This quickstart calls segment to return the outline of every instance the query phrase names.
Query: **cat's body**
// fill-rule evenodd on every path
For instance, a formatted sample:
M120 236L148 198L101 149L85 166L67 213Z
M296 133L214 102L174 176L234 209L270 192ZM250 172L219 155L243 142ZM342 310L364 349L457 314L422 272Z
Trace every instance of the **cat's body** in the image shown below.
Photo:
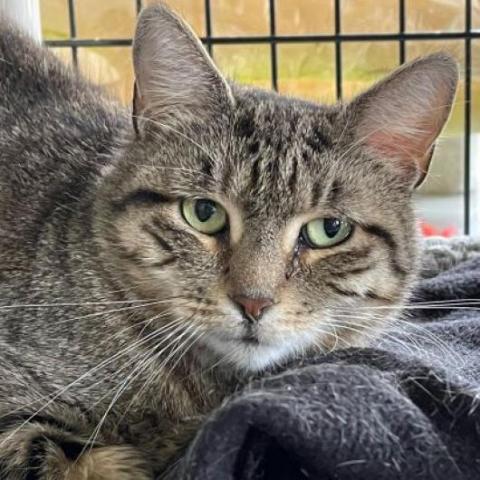
M92 226L95 184L102 168L112 162L114 150L131 132L131 120L127 112L104 98L104 93L76 77L46 50L42 52L23 38L12 28L2 24L0 38L0 274L1 321L0 326L0 416L5 416L14 428L38 411L33 423L52 416L80 428L82 438L87 440L109 405L124 378L133 371L141 346L119 355L138 335L144 324L132 329L132 318L145 319L146 312L122 290L98 261L98 247L93 240ZM118 399L98 438L101 444L131 444L137 439L148 456L171 442L170 436L178 436L170 422L194 416L212 408L224 392L212 392L208 373L201 380L181 369L165 384L160 382L143 391L141 398L133 398L147 380L151 381L153 366L140 374ZM129 425L134 433L118 433L119 418L126 412L122 425ZM0 473L4 467L0 453ZM152 439L152 430L160 434ZM175 375L184 376L179 383ZM9 472L9 479L18 478Z
M362 115L369 106L368 94L359 100L355 108L322 106L225 84L172 15L161 7L147 11L136 39L137 102L136 134L128 113L103 98L103 94L60 65L50 53L41 51L0 22L0 451L0 479L141 479L161 471L192 432L197 418L209 411L251 374L299 356L357 342L351 327L338 325L323 336L321 318L334 318L333 310L352 312L370 305L396 306L408 295L416 270L415 228L410 201L410 185L416 178L409 166L393 167L355 149L369 128ZM338 250L295 247L299 228L314 218L319 205L330 214L347 212L359 224ZM230 224L218 239L185 230L180 216L169 203L189 196L214 198L226 207ZM180 64L194 64L190 77L180 70L171 86L164 77L154 79L161 95L153 99L146 67L156 32L147 30L156 19L164 25L169 46L184 42ZM444 68L448 91L437 101L446 107L427 141L426 156L447 115L454 91L455 69L448 58L440 56L431 61L435 68ZM363 317L369 328L390 319L393 310ZM169 102L168 90L184 88ZM243 308L248 325L238 312L235 302ZM392 126L394 144L402 143ZM93 439L93 450L82 450ZM260 312L269 309L259 323Z

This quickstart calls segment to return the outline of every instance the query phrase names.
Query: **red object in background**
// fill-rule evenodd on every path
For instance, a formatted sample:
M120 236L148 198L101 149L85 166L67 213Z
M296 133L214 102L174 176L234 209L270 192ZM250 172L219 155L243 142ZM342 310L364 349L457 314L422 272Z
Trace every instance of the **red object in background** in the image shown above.
M451 226L441 229L422 221L420 224L420 228L423 236L427 237L432 236L452 237L458 235L458 231L455 226Z

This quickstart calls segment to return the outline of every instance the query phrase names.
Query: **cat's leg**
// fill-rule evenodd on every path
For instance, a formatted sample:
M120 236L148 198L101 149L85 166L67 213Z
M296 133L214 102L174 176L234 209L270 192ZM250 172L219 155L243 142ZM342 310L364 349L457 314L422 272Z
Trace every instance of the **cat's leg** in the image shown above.
M73 464L70 462L63 466L63 471L66 472L65 477L58 477L67 480L150 480L153 478L143 458L135 448L128 446L113 446L109 447L99 447L91 450L80 457L78 461Z
M122 445L85 447L88 437L81 423L77 424L78 413L63 412L54 416L50 407L48 414L40 414L34 418L26 417L25 412L21 414L0 412L0 479L17 480L152 480L153 476L147 460L139 450L132 446Z
M126 445L127 441L118 431L116 419L106 418L98 435L93 435L105 410L97 412L88 405L84 406L66 388L62 395L47 388L23 366L21 353L4 342L0 339L0 480L153 480L149 458L135 446Z

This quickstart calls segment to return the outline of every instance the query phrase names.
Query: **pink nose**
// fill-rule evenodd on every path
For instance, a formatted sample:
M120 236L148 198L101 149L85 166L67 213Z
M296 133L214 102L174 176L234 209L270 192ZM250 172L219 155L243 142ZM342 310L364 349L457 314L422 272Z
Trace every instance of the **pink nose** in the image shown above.
M237 295L232 297L233 301L239 305L245 317L249 320L254 322L258 321L266 309L272 305L273 305L273 300L269 298L251 298L247 296L241 295Z

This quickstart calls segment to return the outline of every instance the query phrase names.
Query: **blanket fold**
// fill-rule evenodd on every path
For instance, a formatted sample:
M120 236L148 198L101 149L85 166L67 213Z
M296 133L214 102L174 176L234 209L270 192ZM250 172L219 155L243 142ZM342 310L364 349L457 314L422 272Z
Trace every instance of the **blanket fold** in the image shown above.
M480 377L480 300L480 257L476 255L435 276L429 276L420 282L409 310L409 322L400 321L399 326L380 338L373 348L353 348L324 355L253 383L218 409L205 423L183 457L167 478L214 480L298 480L302 479L331 480L433 479L440 480L480 479L480 411L479 407Z

